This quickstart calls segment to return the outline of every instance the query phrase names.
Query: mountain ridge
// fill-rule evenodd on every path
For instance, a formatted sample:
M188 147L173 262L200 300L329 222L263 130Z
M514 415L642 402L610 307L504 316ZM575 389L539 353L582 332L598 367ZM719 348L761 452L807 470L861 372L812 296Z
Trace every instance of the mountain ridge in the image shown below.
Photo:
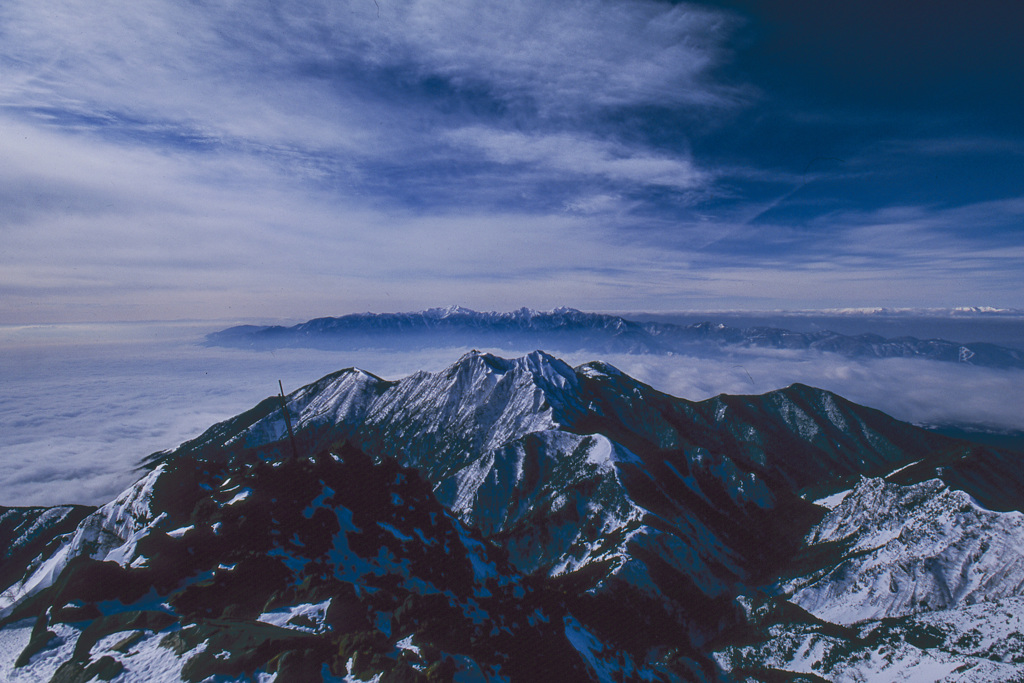
M920 339L909 336L889 338L874 334L846 335L830 331L807 333L767 326L737 327L707 321L682 326L663 322L641 322L610 314L589 313L564 307L545 312L524 308L509 312L479 312L460 307L428 309L417 313L366 313L318 318L289 327L241 325L206 335L206 345L262 349L301 347L329 349L446 347L545 348L553 351L607 353L696 354L721 353L744 348L789 349L813 350L857 358L919 358L989 367L1024 368L1024 350L983 342L962 342L939 339Z
M802 383L756 396L717 396L697 403L668 396L598 360L574 368L542 351L512 360L474 350L444 369L388 381L354 368L334 372L287 395L267 399L178 447L149 456L144 477L109 504L85 516L24 567L22 577L0 591L0 627L24 638L17 660L0 674L50 676L116 671L127 680L141 680L141 661L194 681L213 675L284 680L345 680L384 674L424 680L537 680L535 650L570 680L715 681L782 671L857 672L860 660L882 646L849 630L931 617L939 630L965 619L990 619L975 606L1020 598L1023 589L979 543L999 532L1011 546L1018 537L1024 494L1019 455L936 435ZM939 562L954 569L981 551L985 591L953 591L950 599L925 606L896 599L872 612L856 588L866 550L871 550L877 578L900 555L925 568ZM950 659L977 669L987 653L889 628L886 638L907 657ZM833 655L811 661L786 644L825 638ZM884 491L890 501L931 500L935 510L923 516L905 502L869 505L870 491ZM966 531L958 536L927 526L945 514ZM896 576L903 596L922 580L912 571ZM843 596L839 615L822 609L822 596ZM847 528L878 539L862 549ZM294 457L283 410L288 410L299 458ZM765 647L752 651L744 643L753 633ZM1009 640L992 651L1014 653ZM446 614L443 629L429 615ZM927 543L925 531L948 544Z

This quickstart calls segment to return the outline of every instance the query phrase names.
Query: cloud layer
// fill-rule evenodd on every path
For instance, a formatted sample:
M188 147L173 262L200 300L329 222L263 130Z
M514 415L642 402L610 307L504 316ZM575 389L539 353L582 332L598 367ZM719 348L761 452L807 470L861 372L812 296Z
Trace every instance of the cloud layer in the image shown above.
M0 373L5 379L5 390L0 399L0 432L6 436L0 447L0 505L39 505L106 502L139 476L135 469L141 458L179 443L277 393L279 378L289 391L343 367L356 366L392 380L423 370L438 371L455 361L467 349L437 349L415 353L367 351L341 353L292 349L264 353L196 346L203 334L219 327L202 324L93 325L0 327ZM901 419L926 424L980 424L999 429L1024 429L1019 407L1024 403L1024 371L1000 371L919 360L854 361L826 354L752 350L738 357L714 359L681 356L609 355L602 359L662 391L696 401L721 393L755 394L801 382L834 391L858 403L881 409ZM574 365L596 359L586 352L562 357ZM495 351L507 357L532 350Z

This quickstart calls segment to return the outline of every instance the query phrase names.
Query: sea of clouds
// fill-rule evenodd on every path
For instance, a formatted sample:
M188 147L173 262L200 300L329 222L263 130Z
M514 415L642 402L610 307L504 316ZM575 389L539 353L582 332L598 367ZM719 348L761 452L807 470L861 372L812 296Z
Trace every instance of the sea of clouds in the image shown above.
M369 350L349 352L288 349L264 352L202 346L203 336L230 323L149 323L0 326L0 435L0 505L102 504L139 477L138 464L146 455L175 446L275 393L280 379L288 392L344 367L359 367L387 379L398 379L420 370L437 371L456 361L467 349L451 348L404 352ZM800 382L827 389L907 421L929 425L952 424L979 425L998 430L1024 430L1024 371L991 369L912 359L856 360L816 352L752 349L715 358L680 356L605 354L599 358L664 392L696 401L721 393L756 394ZM598 358L595 353L558 354L572 366ZM509 358L533 350L495 351Z

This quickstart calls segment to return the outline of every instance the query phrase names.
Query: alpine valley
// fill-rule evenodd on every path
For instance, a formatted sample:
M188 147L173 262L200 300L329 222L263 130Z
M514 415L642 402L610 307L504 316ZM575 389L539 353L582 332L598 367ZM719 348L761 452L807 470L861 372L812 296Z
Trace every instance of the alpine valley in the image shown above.
M340 370L285 396L267 400L176 448L147 457L139 481L102 507L0 508L0 679L15 681L682 681L1024 681L1024 455L919 429L825 391L799 384L756 396L719 396L696 403L661 393L600 361L573 367L539 350L515 360L471 351L445 370L388 381L358 369Z

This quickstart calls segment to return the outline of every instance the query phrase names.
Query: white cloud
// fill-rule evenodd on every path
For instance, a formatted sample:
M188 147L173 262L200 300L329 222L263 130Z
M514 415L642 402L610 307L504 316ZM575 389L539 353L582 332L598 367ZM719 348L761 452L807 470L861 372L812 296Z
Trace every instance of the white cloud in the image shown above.
M457 89L481 89L497 100L533 102L543 108L562 111L621 104L724 104L736 95L708 80L706 72L720 60L723 43L736 23L725 14L689 5L667 5L653 1L585 0L567 3L410 0L375 3L371 0L185 4L158 0L127 4L108 1L67 0L55 6L28 2L6 2L0 16L6 28L3 55L7 74L0 98L7 106L48 108L95 117L130 115L149 125L171 125L217 139L239 137L264 144L300 143L332 148L387 146L389 135L375 131L383 106L357 94L368 71L391 73L399 79L441 78Z
M509 94L533 96L543 108L586 107L607 105L680 103L721 104L729 97L729 92L706 81L706 71L718 61L725 37L736 25L728 16L693 5L668 5L647 0L631 2L599 1L552 3L535 1L496 4L478 0L447 2L416 0L404 3L386 3L380 22L366 24L384 35L386 49L377 51L374 58L385 64L404 48L422 69L471 85L482 83L494 88L499 97Z
M9 321L217 317L229 311L237 315L289 315L310 317L362 308L380 308L382 291L405 307L426 307L451 300L478 306L563 305L570 291L575 303L612 301L641 264L656 276L663 251L648 243L623 244L610 225L558 211L552 215L444 210L431 215L373 206L371 201L314 190L274 165L250 164L244 152L209 154L121 146L100 137L71 134L1 118L3 134L11 143L0 148L0 190L8 209L0 282Z
M627 213L630 203L625 202L621 196L602 193L581 196L567 203L565 208L569 211L582 214L597 214L614 215Z
M191 134L218 141L239 138L260 144L282 145L302 142L328 148L342 146L353 132L345 123L354 110L341 99L325 97L301 79L286 79L270 70L281 54L255 52L272 32L270 7L243 11L224 2L201 5L153 1L127 4L68 0L56 6L25 2L6 3L1 15L7 30L2 51L12 76L0 91L3 104L14 109L39 108L41 120L68 126L114 125L146 132Z
M663 391L697 401L721 393L745 394L762 393L798 382L833 391L857 403L879 409L899 419L920 424L973 424L998 429L1024 429L1019 407L1024 399L1024 372L1017 370L998 370L916 359L849 359L833 354L787 351L752 350L723 359L682 357L640 356L615 356L608 359L617 367Z
M707 175L697 169L688 157L670 157L576 134L529 134L477 127L471 127L451 131L444 136L453 143L480 151L491 161L509 165L523 164L562 177L577 175L598 177L607 180L626 183L689 189L707 183Z

